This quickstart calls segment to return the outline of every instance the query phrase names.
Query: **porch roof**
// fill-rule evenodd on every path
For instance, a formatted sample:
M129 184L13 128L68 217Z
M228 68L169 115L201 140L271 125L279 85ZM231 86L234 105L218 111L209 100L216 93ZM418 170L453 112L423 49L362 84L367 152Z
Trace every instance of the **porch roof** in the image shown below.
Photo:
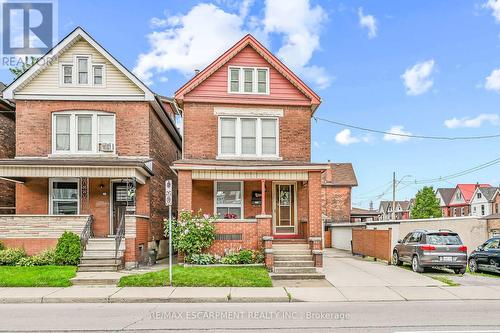
M147 178L153 175L151 168L151 160L147 159L129 158L81 158L30 158L0 159L0 178L19 182L23 182L24 178L33 177L43 178L58 177L77 177L100 178L135 178L139 183L144 184Z

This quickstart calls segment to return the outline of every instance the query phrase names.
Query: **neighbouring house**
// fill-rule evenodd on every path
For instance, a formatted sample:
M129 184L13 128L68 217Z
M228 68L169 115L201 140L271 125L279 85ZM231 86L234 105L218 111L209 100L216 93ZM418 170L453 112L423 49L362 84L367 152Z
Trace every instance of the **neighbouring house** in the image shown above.
M15 154L15 104L9 100L0 98L0 159L7 159L14 158ZM0 179L0 214L11 214L15 213L15 183L6 180ZM5 85L0 82L0 91L5 90Z
M497 200L499 189L498 187L476 187L474 192L470 201L470 208L472 216L479 216L481 217L496 213L498 213L498 200Z
M166 251L163 220L168 215L165 203L165 179L172 179L176 190L178 178L169 167L173 161L179 159L182 145L181 137L175 125L176 106L174 102L155 94L79 26L3 91L3 97L16 102L16 133L15 158L0 160L0 176L16 184L16 209L13 215L0 216L0 240L9 247L24 247L29 255L54 246L64 230L76 232L88 244L83 256L86 261L79 266L81 270L118 269L122 263L109 267L98 259L123 259L126 266L135 266L147 257L148 249L156 248L164 256Z
M455 191L455 188L438 188L436 191L436 198L438 199L442 214L443 217L448 217L452 216L452 210L450 206L450 202L452 198Z
M376 221L379 219L379 215L380 215L378 210L370 209L365 209L353 207L351 210L351 213L350 222L361 222Z
M357 186L358 184L354 170L351 163L330 163L328 168L322 175L321 189L322 195L322 210L323 220L326 222L336 223L349 222L351 218L351 195L352 187Z
M450 210L450 216L454 217L467 216L471 216L471 209L470 202L477 187L492 187L488 184L457 184L449 204Z
M414 203L414 199L410 200L400 201L395 201L395 219L393 216L393 201L381 201L379 207L379 220L383 221L392 220L403 220L410 219L411 215L411 209Z
M322 266L322 228L321 173L331 167L326 164L311 163L311 118L321 101L317 94L251 35L247 35L190 80L175 93L175 100L183 111L183 156L171 167L178 173L179 187L179 209L198 211L219 216L216 222L216 239L209 251L220 255L231 249L259 249L265 246L266 264L273 269L273 254L275 243L286 242L302 246L307 244L315 266Z

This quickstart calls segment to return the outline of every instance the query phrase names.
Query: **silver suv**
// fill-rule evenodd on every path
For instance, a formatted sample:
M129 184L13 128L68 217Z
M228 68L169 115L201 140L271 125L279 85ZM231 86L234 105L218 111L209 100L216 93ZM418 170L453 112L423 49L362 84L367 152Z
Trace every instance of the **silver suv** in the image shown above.
M407 234L403 240L399 240L397 245L393 248L392 264L400 266L405 262L411 264L413 271L421 273L428 267L444 267L452 269L457 274L464 274L467 266L467 247L463 245L458 234L448 229L430 230L419 229Z

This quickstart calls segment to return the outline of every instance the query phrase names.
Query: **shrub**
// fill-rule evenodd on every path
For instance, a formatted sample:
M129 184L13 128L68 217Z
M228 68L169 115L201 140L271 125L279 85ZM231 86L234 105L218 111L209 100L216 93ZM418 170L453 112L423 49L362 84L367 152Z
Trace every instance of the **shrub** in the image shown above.
M220 263L223 264L238 264L239 262L239 257L237 253L232 253L234 254L229 254L221 258Z
M5 250L5 248L4 244L0 241L0 251L3 250Z
M238 263L241 264L250 264L254 262L254 255L252 250L243 250L238 253Z
M190 254L192 255L186 257L186 262L193 264L202 265L207 265L216 263L216 259L215 256L207 253L204 253L200 254Z
M264 263L265 259L265 256L263 251L254 251L254 262L257 263Z
M51 265L55 264L55 249L48 249L36 255L28 257L21 258L17 263L17 266L40 266Z
M58 241L55 251L55 263L59 265L77 265L79 261L80 257L80 240L79 236L74 233L70 232L64 232Z
M26 253L25 253L24 249L8 248L10 249L1 250L0 253L0 265L16 265L21 259L26 257Z
M187 256L191 256L193 254L201 254L206 249L210 247L215 239L215 227L213 223L215 219L215 217L207 215L202 215L201 211L194 215L188 211L181 211L179 215L178 219L172 221L172 242L175 250L183 253ZM168 238L168 219L165 222L165 233Z

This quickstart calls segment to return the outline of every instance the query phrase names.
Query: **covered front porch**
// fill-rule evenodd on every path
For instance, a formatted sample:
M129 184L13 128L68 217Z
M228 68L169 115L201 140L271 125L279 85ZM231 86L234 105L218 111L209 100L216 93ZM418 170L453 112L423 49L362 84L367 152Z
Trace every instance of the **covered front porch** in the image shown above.
M272 243L278 239L303 240L307 241L316 258L317 266L321 266L321 241L322 237L321 204L321 172L325 169L324 165L291 163L279 161L269 162L216 161L211 164L177 161L173 168L178 172L179 188L179 209L189 210L217 216L216 225L216 240L208 252L222 255L230 251L237 251L241 249L264 249L267 263L272 260Z
M89 238L119 239L118 245L126 262L137 263L142 256L147 257L149 214L149 201L141 198L149 198L149 177L153 174L143 162L117 159L106 161L99 160L92 163L82 160L28 160L0 161L0 177L16 183L16 214L0 216L0 239L8 246L23 247L30 255L55 246L58 238L64 231L71 231L81 236L84 242Z

